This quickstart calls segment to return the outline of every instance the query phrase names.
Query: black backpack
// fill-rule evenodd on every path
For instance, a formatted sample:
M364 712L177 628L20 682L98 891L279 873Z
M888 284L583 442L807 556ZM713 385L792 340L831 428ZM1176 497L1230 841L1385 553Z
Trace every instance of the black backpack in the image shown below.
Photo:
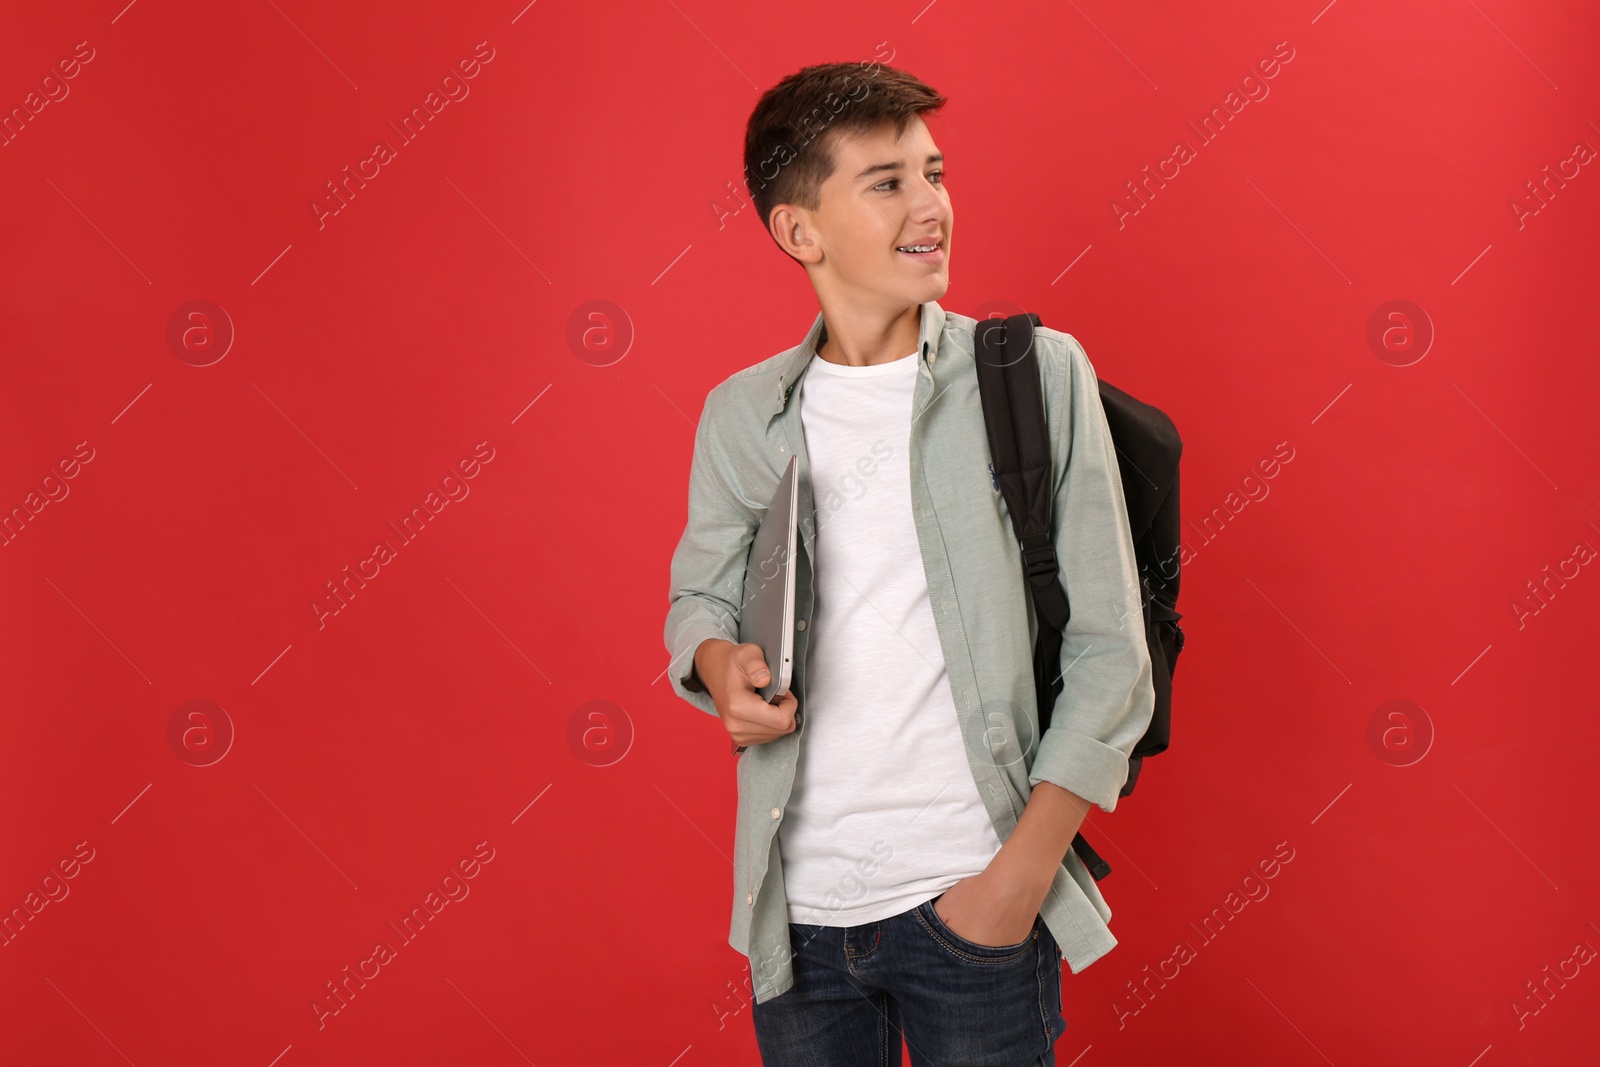
M1053 464L1037 359L1033 349L1033 328L1043 325L1037 313L979 320L975 333L975 359L991 458L990 471L1005 500L1019 543L1038 621L1034 663L1040 737L1048 727L1054 704L1064 685L1058 660L1071 609L1052 542ZM1155 693L1154 713L1145 734L1130 756L1129 775L1118 796L1128 796L1133 790L1144 758L1168 749L1172 676L1185 640L1175 608L1179 587L1180 525L1178 467L1183 444L1169 416L1099 379L1099 392L1119 464L1142 592L1142 604ZM1097 882L1111 872L1110 865L1090 847L1080 831L1071 844Z

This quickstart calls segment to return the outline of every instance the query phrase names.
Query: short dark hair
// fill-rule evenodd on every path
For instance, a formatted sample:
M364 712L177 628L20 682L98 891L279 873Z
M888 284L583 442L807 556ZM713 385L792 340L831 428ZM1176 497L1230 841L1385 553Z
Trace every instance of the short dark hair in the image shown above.
M770 214L776 205L788 202L816 211L820 206L820 185L833 174L836 164L831 148L840 134L872 130L885 122L894 122L897 137L903 133L912 116L937 111L947 99L913 75L875 61L827 63L804 67L763 93L747 123L744 150L744 179L763 227L770 231Z

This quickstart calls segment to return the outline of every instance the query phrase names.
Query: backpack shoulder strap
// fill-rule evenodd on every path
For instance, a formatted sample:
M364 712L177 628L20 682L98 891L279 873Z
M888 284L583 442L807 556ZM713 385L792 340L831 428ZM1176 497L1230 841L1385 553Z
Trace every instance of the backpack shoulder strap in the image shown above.
M1055 637L1055 652L1059 658L1060 640L1070 616L1070 601L1060 582L1053 538L1053 465L1037 358L1033 348L1033 329L1040 319L1033 313L980 321L975 331L975 359L994 478L1007 504L1012 526L1020 545L1031 594L1042 624L1038 631L1041 641ZM1062 681L1055 670L1045 677L1037 670L1040 733L1045 729Z
M1059 578L1060 569L1053 542L1053 462L1033 330L1043 324L1037 314L1025 313L1006 318L981 320L976 324L974 352L994 479L1004 497L1021 550L1031 596L1039 623L1034 658L1034 673L1040 737L1048 729L1054 705L1063 685L1059 662L1064 633L1070 617L1070 602ZM1097 882L1112 870L1079 833L1071 844Z

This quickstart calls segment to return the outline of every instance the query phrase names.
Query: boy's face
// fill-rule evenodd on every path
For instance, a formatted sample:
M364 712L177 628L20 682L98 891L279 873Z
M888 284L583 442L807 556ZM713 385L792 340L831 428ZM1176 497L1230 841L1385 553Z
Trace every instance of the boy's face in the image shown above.
M893 123L886 123L873 131L839 138L833 143L834 173L821 185L819 210L813 212L789 205L799 223L800 237L795 241L791 223L787 246L807 267L820 294L859 303L862 299L894 309L943 298L949 284L949 260L953 215L948 189L943 184L943 158L921 116L912 116L901 138L895 139ZM939 245L931 255L898 251L904 245Z

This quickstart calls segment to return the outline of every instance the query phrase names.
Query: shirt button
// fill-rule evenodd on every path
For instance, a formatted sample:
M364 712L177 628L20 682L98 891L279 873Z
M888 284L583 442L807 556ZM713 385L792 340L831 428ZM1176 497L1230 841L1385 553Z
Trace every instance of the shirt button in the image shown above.
M780 817L781 813L780 808L774 807L771 811L772 818L777 819Z
M747 905L753 904L753 894L747 892Z
M795 626L797 631L802 631L806 629L807 623L806 619L797 619Z

